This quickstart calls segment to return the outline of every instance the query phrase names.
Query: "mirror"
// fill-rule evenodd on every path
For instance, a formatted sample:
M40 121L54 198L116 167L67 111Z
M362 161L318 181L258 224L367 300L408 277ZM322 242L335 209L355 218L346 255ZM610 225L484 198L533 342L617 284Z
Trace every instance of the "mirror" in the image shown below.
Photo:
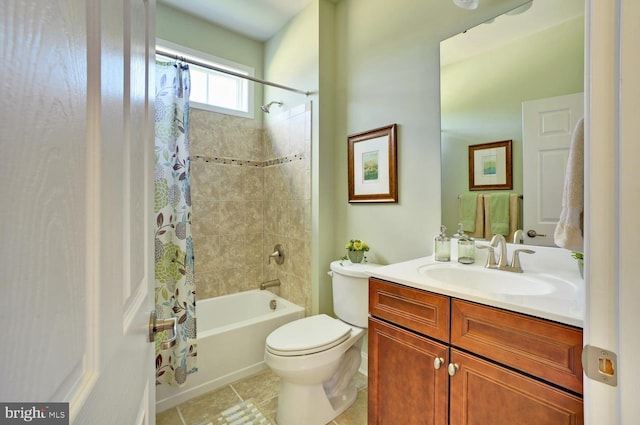
M584 83L584 0L534 0L529 3L441 42L441 120L442 220L449 233L455 233L459 219L459 195L470 192L468 162L469 146L507 140L512 140L512 166L513 192L522 195L526 192L523 182L523 102L583 92ZM523 224L522 203L520 201L519 228ZM496 193L492 191L474 191L474 193ZM557 182L562 188L563 182Z

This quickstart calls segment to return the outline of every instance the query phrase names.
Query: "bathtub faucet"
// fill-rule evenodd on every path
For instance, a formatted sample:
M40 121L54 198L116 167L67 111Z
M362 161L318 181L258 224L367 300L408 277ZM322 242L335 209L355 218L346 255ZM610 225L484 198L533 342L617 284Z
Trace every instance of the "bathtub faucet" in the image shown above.
M264 282L260 284L260 290L264 290L271 287L281 286L281 283L279 279L274 279L276 280L272 280Z

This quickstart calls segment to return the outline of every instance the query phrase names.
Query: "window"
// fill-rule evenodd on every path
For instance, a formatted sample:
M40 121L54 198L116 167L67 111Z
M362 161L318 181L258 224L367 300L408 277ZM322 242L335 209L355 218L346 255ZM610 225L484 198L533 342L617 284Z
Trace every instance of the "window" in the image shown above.
M245 117L253 118L253 86L249 80L243 78L190 63L189 65L191 80L190 107ZM238 64L200 52L162 40L157 40L157 47L168 53L204 64L211 65L217 68L231 71L237 74L253 76L253 68ZM175 56L169 58L158 55L160 60L174 60Z

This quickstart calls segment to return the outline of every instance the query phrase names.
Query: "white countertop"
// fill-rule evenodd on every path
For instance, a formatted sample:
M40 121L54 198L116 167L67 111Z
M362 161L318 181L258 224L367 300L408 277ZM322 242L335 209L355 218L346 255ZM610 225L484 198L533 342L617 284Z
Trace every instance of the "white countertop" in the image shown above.
M513 249L525 248L535 250L535 254L521 254L520 258L524 274L505 271L485 269L486 250L476 249L476 263L469 265L457 264L457 250L452 239L452 251L450 267L481 271L500 274L498 278L513 275L544 281L546 286L555 284L555 290L541 295L518 295L502 293L494 293L480 286L473 287L459 283L452 285L435 280L426 275L423 270L430 265L441 264L449 264L434 261L433 256L420 258L376 268L369 273L373 277L436 293L500 308L582 328L584 322L585 284L579 273L577 261L571 257L570 251L564 249L523 245L508 244L508 257L511 261Z

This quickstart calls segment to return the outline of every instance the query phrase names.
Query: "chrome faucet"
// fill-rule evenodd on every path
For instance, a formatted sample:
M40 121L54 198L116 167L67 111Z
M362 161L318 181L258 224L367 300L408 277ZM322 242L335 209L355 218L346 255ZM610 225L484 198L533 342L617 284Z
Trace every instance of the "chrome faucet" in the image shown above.
M274 279L276 280L272 280L264 282L260 284L260 290L264 290L271 287L277 287L281 286L281 283L279 279Z
M479 246L479 248L484 248L489 250L489 253L485 267L487 268L507 271L519 273L523 272L520 262L519 255L521 252L529 254L535 253L535 251L528 249L517 249L514 251L512 260L510 264L508 264L506 240L502 234L495 234L491 240L490 245L486 246ZM496 263L495 252L495 248L499 248L500 255L498 260Z
M500 248L500 256L498 260L497 268L504 269L507 265L507 256L506 241L503 235L499 234L495 234L492 238L490 244L494 249L498 247Z
M513 243L516 244L523 244L524 242L524 233L522 229L519 229L515 231L513 237Z

